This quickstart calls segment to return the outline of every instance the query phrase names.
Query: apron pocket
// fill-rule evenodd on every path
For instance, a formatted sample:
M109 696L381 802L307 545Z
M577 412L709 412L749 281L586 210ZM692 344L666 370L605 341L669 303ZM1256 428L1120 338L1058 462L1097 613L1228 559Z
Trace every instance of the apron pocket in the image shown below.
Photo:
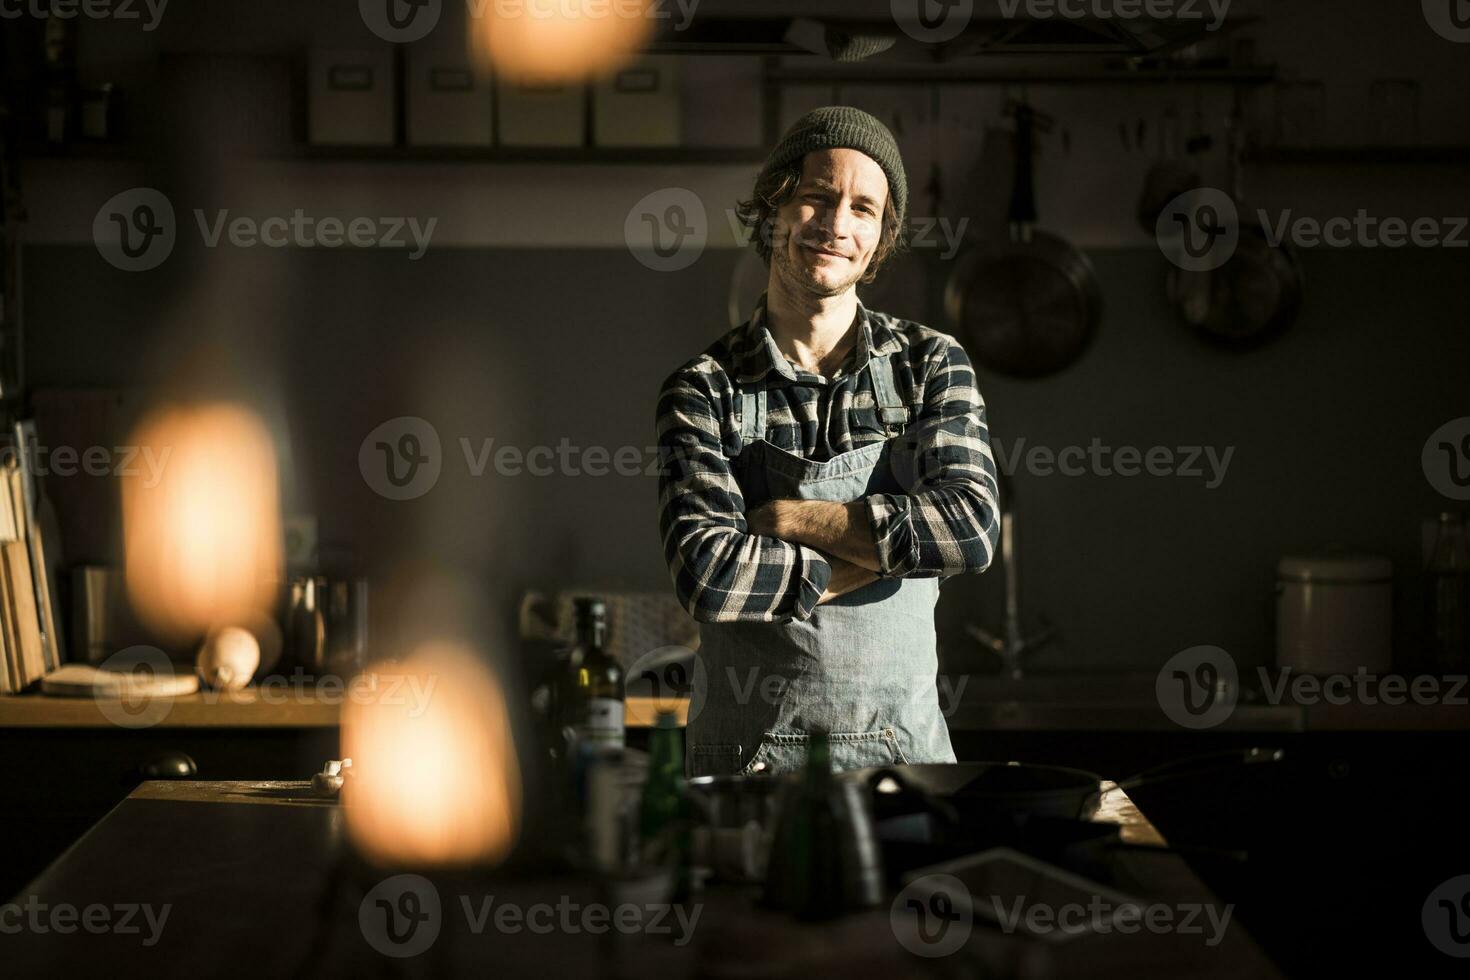
M899 747L895 731L889 727L875 731L856 733L832 733L828 736L834 769L838 771L903 764L907 761ZM767 732L753 757L743 770L743 774L777 774L801 770L805 764L810 736L803 734Z
M690 746L687 763L687 775L691 778L703 776L722 776L735 774L739 769L739 764L742 753L742 746L738 744L698 744Z

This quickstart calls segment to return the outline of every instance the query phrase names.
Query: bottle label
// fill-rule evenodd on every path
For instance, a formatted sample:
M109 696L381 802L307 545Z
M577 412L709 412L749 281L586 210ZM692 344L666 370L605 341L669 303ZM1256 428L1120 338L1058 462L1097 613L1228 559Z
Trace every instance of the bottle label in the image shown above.
M585 704L585 713L580 733L583 738L598 743L611 743L622 745L624 741L624 704L621 700L612 698L591 698Z

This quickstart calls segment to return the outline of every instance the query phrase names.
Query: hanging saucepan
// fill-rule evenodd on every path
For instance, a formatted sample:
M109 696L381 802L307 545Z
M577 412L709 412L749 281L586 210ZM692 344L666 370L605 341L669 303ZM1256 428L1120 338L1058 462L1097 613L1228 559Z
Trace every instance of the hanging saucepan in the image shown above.
M1015 172L1009 213L1010 237L980 245L962 255L946 290L946 306L954 328L971 357L981 366L1014 377L1039 377L1064 369L1083 352L1095 331L1101 313L1101 299L1094 271L1085 255L1058 236L1037 229L1033 163L1035 113L1027 104L1015 107Z
M1256 213L1246 205L1241 195L1237 113L1231 120L1227 135L1228 195L1205 187L1181 197L1161 214L1157 232L1174 260L1166 284L1168 299L1184 322L1208 337L1232 346L1246 347L1261 343L1284 331L1296 319L1302 296L1302 276L1299 259L1287 243L1272 244Z
M1155 230L1159 216L1170 202L1182 194L1200 186L1200 175L1192 160L1180 154L1180 121L1176 108L1171 105L1165 112L1159 127L1159 155L1147 173L1136 208L1137 218L1141 227L1150 234Z

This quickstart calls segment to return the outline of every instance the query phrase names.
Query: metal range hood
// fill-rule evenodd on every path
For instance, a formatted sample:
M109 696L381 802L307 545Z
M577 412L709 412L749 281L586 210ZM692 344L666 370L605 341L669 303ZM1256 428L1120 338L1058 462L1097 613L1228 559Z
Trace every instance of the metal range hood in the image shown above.
M1078 55L1140 57L1163 55L1199 41L1217 38L1254 18L1231 16L1226 23L1218 22L1209 0L1173 0L1168 18L1142 16L1148 4L1135 0L1139 17L1065 16L1056 10L1094 10L1097 2L1130 10L1130 4L1116 0L772 0L696 0L683 28L675 27L686 19L677 0L654 0L659 26L653 50L670 53L759 53L777 55L819 54L837 61L855 61L882 54L884 61L942 62L982 55Z

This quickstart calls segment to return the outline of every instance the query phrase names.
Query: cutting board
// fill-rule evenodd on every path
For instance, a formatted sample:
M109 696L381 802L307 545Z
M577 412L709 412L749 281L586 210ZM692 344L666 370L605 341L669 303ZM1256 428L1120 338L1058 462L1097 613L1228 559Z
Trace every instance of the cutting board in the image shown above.
M104 670L87 664L73 663L64 665L44 677L41 682L41 692L48 695L82 697L113 697L148 698L171 697L195 693L199 688L199 679L194 673L178 671L168 674Z

